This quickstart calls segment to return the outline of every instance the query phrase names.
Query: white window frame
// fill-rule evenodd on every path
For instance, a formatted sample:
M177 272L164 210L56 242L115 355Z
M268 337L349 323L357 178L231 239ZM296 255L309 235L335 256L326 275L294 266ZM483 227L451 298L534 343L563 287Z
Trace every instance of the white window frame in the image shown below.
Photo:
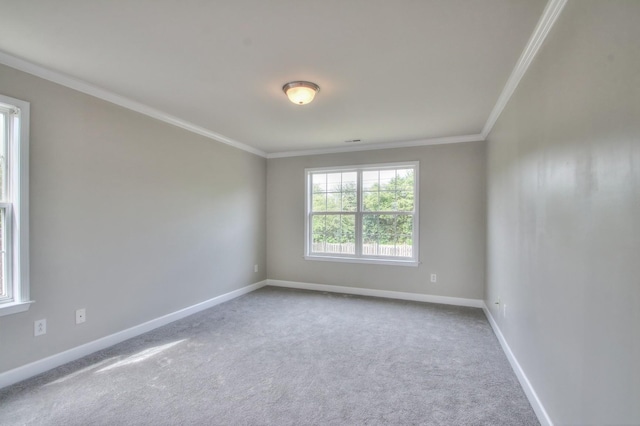
M305 168L305 246L304 259L309 260L354 263L379 264L405 266L419 266L419 161L413 161L403 162L387 163L331 167ZM413 214L412 251L412 257L375 256L362 254L362 216L373 212L363 212L362 200L363 186L362 177L364 171L410 167L414 168L414 212L401 212ZM312 178L313 173L329 173L331 172L357 172L357 209L355 213L356 219L355 239L356 245L355 254L319 253L312 253L312 228L311 224L313 195ZM397 212L389 212L394 215Z
M0 109L9 114L8 126L5 137L7 142L5 163L6 167L6 195L5 200L0 200L0 209L5 210L5 242L6 254L5 277L8 289L8 295L0 300L0 316L12 314L28 310L31 303L29 289L29 132L30 103L0 94Z

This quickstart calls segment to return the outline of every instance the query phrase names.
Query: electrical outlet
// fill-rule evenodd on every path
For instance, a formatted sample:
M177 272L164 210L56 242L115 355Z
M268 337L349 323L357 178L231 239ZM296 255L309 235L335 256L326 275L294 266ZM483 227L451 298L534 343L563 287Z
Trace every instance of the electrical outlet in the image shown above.
M430 276L430 279L431 283L436 283L437 281L437 275L434 273L433 272Z
M255 264L254 267L254 273L257 273L259 269L259 268L258 264Z
M76 324L80 324L85 322L86 320L86 310L85 308L81 308L81 309L76 310Z
M34 336L38 336L46 334L47 330L47 326L46 319L42 319L34 322Z

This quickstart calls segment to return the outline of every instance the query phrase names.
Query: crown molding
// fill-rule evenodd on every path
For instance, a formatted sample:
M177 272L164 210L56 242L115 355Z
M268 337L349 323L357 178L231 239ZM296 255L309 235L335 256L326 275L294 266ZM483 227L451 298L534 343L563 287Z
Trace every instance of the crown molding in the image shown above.
M508 80L504 88L488 118L486 123L481 133L483 139L486 139L509 101L547 36L567 2L567 0L549 0L538 23Z
M537 25L488 118L480 134L454 136L401 142L392 142L335 148L302 150L267 153L261 150L189 122L131 99L127 98L65 74L48 69L4 52L0 51L0 63L19 70L104 100L205 137L268 159L313 155L423 146L456 143L485 141L516 89L567 2L567 0L549 0Z
M549 0L532 34L486 122L480 134L436 138L405 142L362 145L349 147L292 151L272 153L267 155L267 159L348 152L407 147L468 142L484 141L488 136L538 52L551 29L557 20L568 0Z
M372 150L389 149L411 147L446 144L483 141L484 139L481 134L433 138L401 142L392 142L344 147L307 150L291 151L279 152L267 154L267 159L326 154L365 151Z
M191 132L265 158L267 154L260 150L179 118L141 103L96 86L79 79L70 76L35 64L2 51L0 51L0 64L5 65L75 90L95 97L145 115Z

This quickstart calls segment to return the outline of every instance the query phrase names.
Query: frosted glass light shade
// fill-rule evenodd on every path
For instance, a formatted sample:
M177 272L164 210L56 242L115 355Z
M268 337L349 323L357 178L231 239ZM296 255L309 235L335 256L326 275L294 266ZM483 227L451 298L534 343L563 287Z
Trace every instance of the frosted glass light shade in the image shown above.
M288 97L291 102L300 105L308 104L313 100L316 94L320 90L319 86L315 84L310 82L300 81L297 81L288 83L283 86L283 90Z

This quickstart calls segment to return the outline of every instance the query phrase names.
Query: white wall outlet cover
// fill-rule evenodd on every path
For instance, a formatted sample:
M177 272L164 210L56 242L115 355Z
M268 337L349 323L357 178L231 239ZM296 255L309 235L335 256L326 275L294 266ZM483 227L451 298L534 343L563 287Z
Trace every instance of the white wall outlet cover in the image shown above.
M46 319L42 319L34 322L34 336L38 336L46 334L47 330L47 328Z
M80 324L85 322L86 320L86 312L85 308L80 309L76 310L76 324Z
M430 281L433 283L437 282L437 275L435 274L431 274L430 277Z

